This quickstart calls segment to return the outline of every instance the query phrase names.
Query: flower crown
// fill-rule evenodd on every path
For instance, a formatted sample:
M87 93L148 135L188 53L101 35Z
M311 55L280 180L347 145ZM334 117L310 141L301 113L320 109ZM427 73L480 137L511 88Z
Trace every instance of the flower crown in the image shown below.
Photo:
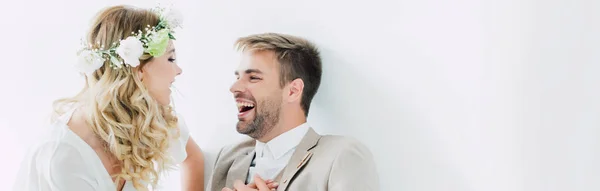
M181 13L171 8L165 15L165 8L155 8L151 10L154 11L159 15L159 23L155 27L147 26L144 32L140 30L137 32L132 32L132 35L123 40L114 43L107 49L97 41L97 45L101 49L95 49L90 45L84 42L82 43L84 47L78 51L78 61L76 65L77 70L89 75L101 67L105 61L109 60L111 65L114 69L125 67L137 67L140 63L139 59L145 52L154 57L158 57L165 53L169 40L171 39L175 40L174 33L174 29L181 26L183 20Z

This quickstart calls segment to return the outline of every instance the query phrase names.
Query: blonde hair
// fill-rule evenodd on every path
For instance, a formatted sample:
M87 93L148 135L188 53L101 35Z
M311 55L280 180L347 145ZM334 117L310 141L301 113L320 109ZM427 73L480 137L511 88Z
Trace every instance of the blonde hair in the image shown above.
M140 66L136 67L111 68L109 59L104 63L102 67L86 77L86 84L80 93L73 97L58 100L54 102L55 116L63 115L71 105L75 104L80 106L86 116L86 121L96 135L105 142L110 151L120 163L121 171L115 175L115 185L122 179L133 182L134 186L137 190L147 190L143 182L156 186L161 173L172 166L172 159L168 156L169 140L180 135L177 127L178 121L171 107L161 105L154 99L150 95L138 76L137 71L153 58L149 54L145 53L140 59ZM148 26L156 26L159 21L158 15L148 10L122 6L112 6L98 13L88 34L88 44L99 49L104 45L109 46Z
M322 73L322 65L319 51L313 43L303 38L286 34L274 33L264 33L260 34L254 34L237 39L234 45L239 51L270 51L274 52L280 65L280 86L283 87L288 83L296 79L302 79L304 86L301 102L301 106L304 112L305 116L308 116L311 102L317 92L320 85Z

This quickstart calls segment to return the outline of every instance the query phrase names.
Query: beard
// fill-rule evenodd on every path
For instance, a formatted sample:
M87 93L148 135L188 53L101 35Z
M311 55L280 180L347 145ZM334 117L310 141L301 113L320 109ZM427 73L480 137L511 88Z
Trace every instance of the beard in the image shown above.
M259 101L254 109L255 115L253 121L238 121L236 129L238 133L247 135L254 139L258 139L264 136L272 130L278 122L279 120L282 101L280 97L276 98L268 98L263 101Z

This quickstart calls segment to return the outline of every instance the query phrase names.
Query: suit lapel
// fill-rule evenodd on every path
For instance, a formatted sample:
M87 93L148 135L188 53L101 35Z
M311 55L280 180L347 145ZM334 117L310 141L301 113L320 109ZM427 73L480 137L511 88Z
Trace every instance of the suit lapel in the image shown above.
M289 162L283 172L281 179L280 185L277 190L282 191L286 190L288 186L291 182L300 169L302 169L308 162L311 158L313 154L310 150L315 147L321 136L315 132L311 127L308 131L300 143L297 147Z
M244 182L246 181L249 169L252 161L255 155L255 151L254 150L244 155L238 156L234 161L228 172L227 178L226 181L226 187L233 188L234 181L236 180L240 180Z

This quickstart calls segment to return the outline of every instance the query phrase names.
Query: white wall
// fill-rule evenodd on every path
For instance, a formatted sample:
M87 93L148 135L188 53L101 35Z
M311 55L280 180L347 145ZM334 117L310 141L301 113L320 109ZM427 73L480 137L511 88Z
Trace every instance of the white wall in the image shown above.
M309 122L321 133L339 134L356 137L370 147L375 156L383 190L456 191L542 191L600 190L600 119L600 87L600 53L600 2L588 0L523 1L515 0L496 1L492 0L354 1L333 0L273 1L180 1L176 2L186 17L184 30L179 33L177 42L178 60L184 71L176 83L180 93L176 98L176 107L185 117L194 138L205 151L209 170L219 148L242 137L235 132L235 106L228 89L234 78L232 72L238 62L232 44L237 37L261 32L281 32L305 37L313 41L321 48L324 64L323 84L313 102ZM34 138L33 134L42 130L53 99L74 94L82 86L82 81L71 67L79 40L94 13L104 6L115 4L120 1L81 2L64 0L40 1L22 0L1 3L0 15L3 19L0 33L2 68L0 72L1 103L0 116L0 147L6 157L1 164L0 190L9 190L24 150ZM179 182L176 174L165 182L171 190L177 190ZM124 1L141 6L152 6L154 2Z

